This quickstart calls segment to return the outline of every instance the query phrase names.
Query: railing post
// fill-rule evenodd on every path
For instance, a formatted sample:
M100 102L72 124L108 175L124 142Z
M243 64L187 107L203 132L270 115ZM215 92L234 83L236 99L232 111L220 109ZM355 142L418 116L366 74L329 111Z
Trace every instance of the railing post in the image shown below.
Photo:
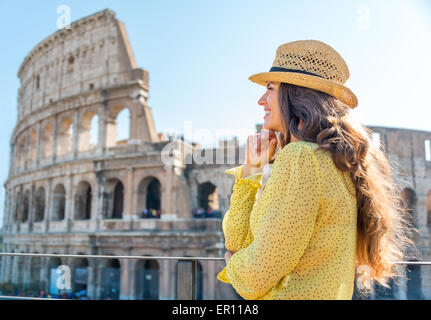
M177 266L177 300L196 300L196 286L197 266L197 262L194 260L179 260Z

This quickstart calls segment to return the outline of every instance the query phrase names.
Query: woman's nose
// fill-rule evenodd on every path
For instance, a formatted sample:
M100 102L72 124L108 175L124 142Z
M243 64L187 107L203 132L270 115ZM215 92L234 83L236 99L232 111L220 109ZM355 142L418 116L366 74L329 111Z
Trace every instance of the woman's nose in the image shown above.
M258 100L258 104L264 106L266 103L265 95L264 95Z

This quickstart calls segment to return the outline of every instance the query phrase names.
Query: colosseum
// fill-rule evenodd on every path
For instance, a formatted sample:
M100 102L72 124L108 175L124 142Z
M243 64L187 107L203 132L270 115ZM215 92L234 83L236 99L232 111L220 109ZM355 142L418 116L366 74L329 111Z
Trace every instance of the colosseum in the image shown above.
M228 208L234 178L223 171L244 162L244 146L240 146L237 138L220 142L217 148L203 149L197 144L178 137L168 137L156 132L151 109L148 105L149 93L149 71L137 67L124 25L111 10L104 10L72 23L70 28L57 31L39 43L25 58L18 72L21 87L18 92L18 121L12 134L9 175L4 185L6 193L2 248L4 252L91 255L191 257L224 257L224 245L221 220ZM39 294L41 290L54 295L59 293L55 283L57 266L68 265L72 272L71 292L82 292L89 299L177 299L177 261L161 259L146 260L3 256L0 265L0 284L12 286L27 295ZM423 260L430 260L429 229L431 222L431 169L430 148L431 132L379 127L370 127L374 132L374 140L383 144L392 160L400 165L396 178L400 186L400 197L419 230L415 237ZM239 299L234 290L216 279L216 274L224 267L224 261L201 260L197 266L197 299ZM378 289L372 298L431 298L431 267L408 266L409 279L403 286L394 285L391 290ZM194 163L188 160L197 156L213 157L222 153L223 164ZM120 119L125 119L128 137L119 137ZM164 161L163 152L169 146L169 161ZM256 132L262 128L258 123Z
M38 44L25 58L18 72L21 86L18 93L18 120L12 135L9 176L5 184L6 194L4 223L3 248L4 252L31 253L223 257L224 251L220 212L226 210L232 179L223 177L223 170L233 165L191 167L183 159L200 146L177 138L165 140L163 134L156 133L151 109L146 102L149 96L148 71L137 67L124 24L108 9L71 23L70 29L59 30ZM172 299L176 298L176 262L166 260L111 260L10 257L2 257L0 283L12 283L22 290L51 290L52 270L63 264L72 267L72 291L86 291L88 298L101 299L106 298L139 299L145 298ZM231 288L216 280L216 275L223 267L223 261L201 261L198 265L198 297L208 299L235 296ZM125 139L118 139L117 120L124 113L130 135ZM163 147L171 145L171 162L162 161L161 154ZM203 219L196 217L204 210Z

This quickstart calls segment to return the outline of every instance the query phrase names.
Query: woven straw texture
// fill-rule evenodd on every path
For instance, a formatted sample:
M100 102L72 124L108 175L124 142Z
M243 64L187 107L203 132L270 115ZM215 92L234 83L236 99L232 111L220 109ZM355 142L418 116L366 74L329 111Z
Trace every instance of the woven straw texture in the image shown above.
M338 52L328 45L320 41L314 40L300 40L281 45L277 48L276 55L272 66L277 67L315 74L315 75L304 74L295 72L278 71L274 72L265 72L252 75L249 79L254 82L266 86L266 82L271 81L284 82L310 88L330 94L352 108L356 107L358 103L357 99L351 90L344 85L350 76L349 70L347 64Z

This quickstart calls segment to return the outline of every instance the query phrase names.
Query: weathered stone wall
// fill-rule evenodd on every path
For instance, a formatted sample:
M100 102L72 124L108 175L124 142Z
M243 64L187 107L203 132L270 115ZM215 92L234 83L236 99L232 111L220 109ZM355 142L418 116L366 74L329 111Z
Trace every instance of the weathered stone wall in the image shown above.
M400 194L400 199L403 190L411 190L416 200L412 205L413 220L418 230L416 237L416 243L420 256L423 261L431 261L431 251L430 240L431 222L429 212L431 207L427 203L431 198L431 161L426 160L425 147L425 140L431 140L431 132L427 131L411 130L406 129L369 126L368 128L379 135L377 136L387 153L394 170L394 180L398 187ZM431 298L431 268L427 266L420 266L421 291L426 300ZM400 297L406 297L406 288L398 288Z
M194 147L182 141L160 141L163 136L156 132L151 109L148 105L148 71L137 68L125 28L112 11L105 10L71 23L71 30L60 30L42 41L27 55L18 72L21 84L18 94L18 120L11 139L11 159L9 175L5 184L6 194L4 224L4 249L9 252L24 253L92 254L223 257L223 238L220 218L198 220L192 217L192 199L183 154L190 154ZM76 259L61 259L13 257L1 258L0 282L11 282L26 290L35 280L41 289L48 290L50 267L62 263L74 266ZM215 278L223 263L202 261L203 297L207 299L224 297L233 291L222 286ZM120 260L120 298L127 299L137 298L136 283L142 280L135 271L144 265L132 260ZM160 260L153 264L158 266L161 299L175 299L176 261ZM107 261L96 261L91 259L86 262L89 272L87 287L89 297L101 298L101 272ZM149 186L155 181L160 205L157 218L147 218L141 215L148 203ZM118 115L125 110L129 113L129 134L126 140L117 140ZM162 161L161 152L169 143L174 154L169 163ZM96 131L96 143L90 141Z

